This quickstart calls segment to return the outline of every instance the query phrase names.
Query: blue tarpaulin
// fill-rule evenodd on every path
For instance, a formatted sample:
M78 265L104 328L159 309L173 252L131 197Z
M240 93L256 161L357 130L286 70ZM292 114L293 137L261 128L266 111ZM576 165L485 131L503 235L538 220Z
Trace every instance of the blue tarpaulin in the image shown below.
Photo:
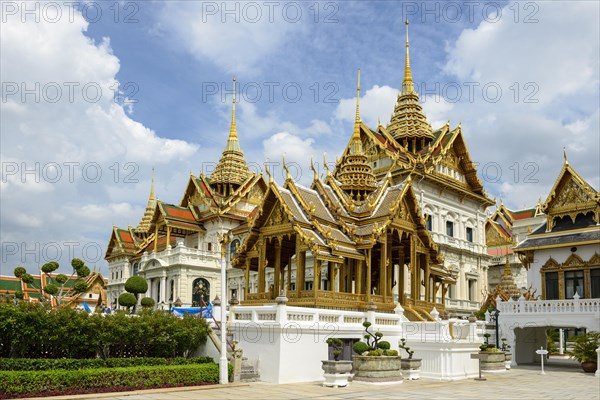
M86 312L91 313L92 311L86 301L83 302L83 307Z
M195 316L201 314L201 316L206 318L210 317L209 312L212 312L212 304L210 304L206 307L173 307L172 310L173 315L182 316L186 314Z

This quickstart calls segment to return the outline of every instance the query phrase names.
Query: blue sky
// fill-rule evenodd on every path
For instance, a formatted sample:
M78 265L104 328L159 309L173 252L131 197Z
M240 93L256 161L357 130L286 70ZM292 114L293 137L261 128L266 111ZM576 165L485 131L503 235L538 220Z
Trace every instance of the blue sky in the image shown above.
M349 2L260 2L138 1L90 2L73 10L60 3L60 18L53 2L31 2L29 15L20 2L2 2L1 39L2 100L0 104L2 176L0 198L2 255L0 274L9 274L20 263L35 271L37 265L58 257L65 271L71 255L80 256L107 272L103 256L112 226L137 225L147 202L152 165L156 170L156 192L159 199L178 204L190 171L207 170L216 162L225 143L230 117L230 95L222 96L222 89L231 90L233 74L239 79L238 131L248 162L280 161L282 156L306 170L311 156L320 161L324 152L330 162L340 154L351 133L357 68L361 68L361 114L369 126L388 122L404 73L405 17L410 19L411 67L429 120L435 128L449 120L454 128L460 121L473 159L479 163L479 172L490 197L501 197L512 208L529 207L546 196L560 170L565 146L570 162L594 187L599 188L599 10L597 2L401 2L397 1ZM81 87L101 88L100 98L92 96ZM68 95L68 85L77 85L72 100ZM115 103L113 93L117 86L122 90ZM304 183L312 174L297 176ZM281 167L275 177L280 181Z

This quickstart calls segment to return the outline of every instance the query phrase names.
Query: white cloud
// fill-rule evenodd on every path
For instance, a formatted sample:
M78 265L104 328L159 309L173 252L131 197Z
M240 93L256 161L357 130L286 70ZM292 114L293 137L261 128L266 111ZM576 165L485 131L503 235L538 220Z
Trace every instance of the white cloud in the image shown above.
M112 222L124 226L137 223L144 210L149 188L149 174L152 164L157 164L157 193L163 188L162 182L176 182L183 188L186 174L179 168L197 153L198 146L181 140L166 139L128 116L122 105L115 103L113 94L120 65L107 37L97 44L84 34L88 25L79 12L74 11L72 20L65 18L51 24L42 18L38 24L32 18L22 23L19 15L6 15L7 22L3 23L0 43L3 55L1 61L3 92L1 129L2 191L1 225L3 264L11 265L22 262L31 268L37 263L32 257L22 258L23 245L30 249L50 243L77 241L82 246L89 242L104 249L109 238ZM19 243L19 251L8 260L5 252L8 242ZM32 90L37 93L23 95L22 89ZM104 266L102 259L93 260Z
M375 85L361 96L360 103L360 115L365 124L373 128L377 127L379 118L383 124L386 125L393 111L394 106L399 90L388 86L381 86ZM340 120L347 121L354 121L355 117L356 103L356 98L349 99L341 99L335 112L334 117Z
M514 23L512 11L515 5L508 4L503 10L504 17L495 23L483 22L475 29L465 29L456 41L448 46L448 58L444 70L463 85L467 82L476 82L475 99L469 100L467 91L463 89L463 99L452 106L452 120L461 119L471 155L480 164L479 173L492 196L502 195L504 202L513 207L530 207L536 203L539 196L546 197L562 166L562 148L566 147L571 163L583 177L598 188L599 154L600 144L598 119L599 101L599 77L598 52L600 41L598 18L599 6L597 2L555 3L538 3L537 23ZM498 102L486 101L482 94L483 85L496 82L502 89L502 97ZM485 175L485 166L494 163L501 167L502 178L497 180ZM529 94L533 102L525 101Z
M295 19L294 15L287 16L283 10L286 6L279 3L243 2L164 2L159 16L159 20L155 28L173 39L173 43L178 44L199 60L207 60L231 73L250 74L256 71L259 64L283 46L288 36L302 29L302 24L288 22Z

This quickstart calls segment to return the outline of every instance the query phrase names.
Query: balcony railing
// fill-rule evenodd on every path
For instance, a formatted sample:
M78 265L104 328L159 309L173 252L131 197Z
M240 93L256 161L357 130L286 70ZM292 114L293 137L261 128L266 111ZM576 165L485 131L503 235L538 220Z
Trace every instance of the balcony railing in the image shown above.
M600 298L590 299L573 298L575 299L551 300L536 300L532 301L520 300L515 301L511 299L505 302L497 300L497 306L501 314L532 314L555 313L596 313L600 312Z

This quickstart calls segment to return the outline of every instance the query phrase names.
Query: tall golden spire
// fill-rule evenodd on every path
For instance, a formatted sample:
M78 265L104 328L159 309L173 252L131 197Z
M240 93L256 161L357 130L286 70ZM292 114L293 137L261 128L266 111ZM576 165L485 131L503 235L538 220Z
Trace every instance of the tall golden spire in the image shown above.
M402 85L402 94L416 94L414 87L410 65L409 47L408 24L409 26L408 16L405 21L406 29L406 41L405 68L404 77Z
M360 115L360 68L358 71L356 109L355 122L349 150L347 154L340 160L337 170L336 177L341 183L340 187L349 194L354 201L361 202L365 201L369 193L376 189L376 183L372 168L368 161L368 157L364 153L362 149L362 143L360 135L361 122Z
M390 122L387 127L388 132L401 144L407 147L414 153L428 144L434 137L430 126L420 104L418 94L415 89L410 64L409 45L408 28L409 22L407 17L405 22L406 28L405 59L405 68L401 91L398 97Z
M231 124L230 129L229 138L237 138L236 121L236 112L235 108L236 98L236 78L234 75L233 80L233 94L232 99Z
M236 79L234 76L233 81L232 112L230 130L226 146L222 153L221 157L210 178L211 185L220 193L225 196L228 195L246 180L251 173L248 167L239 143L236 126L236 114L235 110L236 96Z
M152 216L154 212L154 209L156 205L154 187L154 167L153 165L152 170L151 186L149 198L144 214L140 222L136 228L137 233L147 233L149 229Z

